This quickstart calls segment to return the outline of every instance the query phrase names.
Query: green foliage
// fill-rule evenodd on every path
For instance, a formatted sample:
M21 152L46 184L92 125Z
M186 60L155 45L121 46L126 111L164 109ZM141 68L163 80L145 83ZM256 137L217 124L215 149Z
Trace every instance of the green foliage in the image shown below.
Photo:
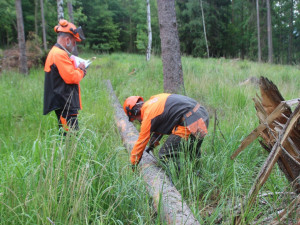
M16 14L15 5L13 0L0 0L0 14L1 18L0 23L0 31L1 35L0 36L0 46L10 45L10 44L16 40L17 36L16 29L15 30L16 22Z
M113 22L113 11L109 11L109 4L105 1L97 1L85 1L84 5L85 7L83 12L87 15L87 22L85 26L86 40L89 44L91 49L103 52L108 52L120 49L120 44L118 40L120 33L118 26Z
M143 25L138 24L137 27L137 40L134 42L136 42L136 46L139 52L145 53L146 52L148 40L147 31L146 27Z
M87 38L84 42L80 43L84 49L99 52L117 52L144 53L147 42L146 1L136 0L72 0L75 25L81 25ZM258 50L257 24L256 17L256 1L232 0L202 0L205 24L210 57L221 57L257 60ZM299 7L300 0L289 1L283 0L271 1L272 27L272 35L274 58L274 63L288 64L297 63L300 54L299 35L300 26ZM180 0L175 1L179 35L182 53L196 57L207 57L206 41L205 41L200 0ZM0 0L0 14L1 18L0 25L0 48L6 48L17 43L15 6L13 0ZM42 38L40 0L23 0L22 4L26 39L30 32L35 31ZM56 1L44 0L44 6L46 26L46 33L48 46L52 46L56 41L56 34L52 29L57 23L57 8ZM160 55L160 33L156 0L150 0L152 35L152 50L154 54ZM260 38L263 61L268 61L266 1L259 1L260 29ZM64 18L69 19L66 0L64 3ZM38 25L36 29L35 22Z

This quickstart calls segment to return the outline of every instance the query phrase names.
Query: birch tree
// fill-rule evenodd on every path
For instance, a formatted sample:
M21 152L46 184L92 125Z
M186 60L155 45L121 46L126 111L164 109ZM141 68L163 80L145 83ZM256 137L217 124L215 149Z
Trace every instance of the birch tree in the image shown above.
M57 0L57 9L58 17L58 21L62 19L64 19L63 3L63 0Z
M44 3L43 1L45 0L40 0L41 13L42 25L43 41L44 50L47 51L47 48L46 35L45 18L44 15Z
M19 71L24 74L27 75L28 73L27 61L26 52L26 47L25 38L24 27L23 16L21 0L16 0L15 3L16 11L17 23L18 39L19 53L20 51L19 60Z
M269 63L273 63L273 51L272 36L272 32L271 17L271 13L270 0L266 0L267 10L267 25L268 41L268 61Z
M259 7L259 0L256 0L256 4L257 16L257 36L258 52L258 62L261 62L261 50L260 35L260 22Z
M175 7L175 0L157 0L158 8L158 14L160 31L161 47L161 52L163 66L164 82L164 91L171 93L185 93L182 67L180 49L180 45L177 26Z
M206 31L205 20L204 16L204 12L202 2L202 0L200 0L200 4L202 16L202 21L203 25L204 35L206 44L207 54L208 59L209 57L209 50L207 38Z
M148 27L147 25L148 31L148 42L146 54L146 60L149 61L150 59L151 54L152 40L152 36L151 23L150 2L151 1L147 0L147 23Z

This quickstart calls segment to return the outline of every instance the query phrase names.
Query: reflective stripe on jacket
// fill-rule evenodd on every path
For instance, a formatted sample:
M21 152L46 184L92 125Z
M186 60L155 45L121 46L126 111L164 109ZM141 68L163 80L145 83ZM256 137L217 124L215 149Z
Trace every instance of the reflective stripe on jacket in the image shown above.
M67 52L60 48L56 43L50 51L47 57L44 69L45 73L44 94L44 105L43 114L45 115L54 110L59 109L63 109L70 114L76 114L81 107L81 103L80 88L79 83L84 76L84 72L78 68L75 68L72 61L69 57Z
M163 93L151 97L149 100L144 103L141 109L141 115L142 121L140 130L139 137L132 150L131 155L131 163L134 164L138 163L148 142L150 138L151 133L168 134L176 134L182 137L190 135L190 133L185 127L181 126L181 122L184 115L194 109L197 104L195 100L186 96L175 94L169 94ZM203 109L201 114L194 114L200 118L202 118L208 128L208 114L204 107L200 106L202 110ZM177 127L179 129L176 131Z

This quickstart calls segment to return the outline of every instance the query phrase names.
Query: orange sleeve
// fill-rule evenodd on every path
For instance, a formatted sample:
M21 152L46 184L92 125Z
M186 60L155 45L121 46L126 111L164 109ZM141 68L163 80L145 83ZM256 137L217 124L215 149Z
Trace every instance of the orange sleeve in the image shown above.
M139 137L134 146L131 152L131 156L130 158L132 165L134 165L138 163L142 156L146 146L150 138L150 132L151 124L151 120L149 119L145 116L142 122L140 130Z
M138 140L136 142L131 152L130 160L133 165L137 164L141 158L145 149L146 146L150 139L151 121L151 120L157 116L162 114L164 110L165 104L167 97L171 94L167 94L163 93L158 95L152 96L149 100L145 102L141 110L142 121Z
M57 67L60 75L65 82L65 83L70 84L79 84L79 83L82 79L84 77L84 73L81 69L77 68L75 68L71 60L66 52L63 52L63 54L56 54L54 58L54 63Z

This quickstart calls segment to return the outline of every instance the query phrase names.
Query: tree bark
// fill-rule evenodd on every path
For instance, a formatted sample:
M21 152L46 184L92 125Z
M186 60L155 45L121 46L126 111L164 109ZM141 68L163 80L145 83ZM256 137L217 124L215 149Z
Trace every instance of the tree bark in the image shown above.
M257 36L258 52L258 62L261 62L261 50L260 35L260 21L259 6L259 0L256 0L257 17Z
M38 35L38 0L35 0L35 17L34 21L35 29L35 34Z
M149 0L147 0L147 17L148 33L148 43L146 55L146 60L148 61L150 60L151 52L152 42L152 38L151 21L150 4Z
M73 11L72 0L68 0L67 3L69 18L70 22L74 24ZM76 56L78 56L78 50L77 45L76 45L72 53L73 54Z
M209 50L207 38L206 31L205 20L204 16L204 12L202 2L202 0L200 0L200 4L202 16L202 21L203 25L204 35L206 43L207 53L207 58L209 58Z
M17 0L15 1L16 11L18 36L18 42L20 55L19 58L19 71L24 74L28 74L27 60L26 53L26 46L25 39L24 26L23 17L21 0Z
M290 17L289 28L289 37L288 54L288 63L291 64L292 62L292 52L293 38L293 34L294 26L293 28L294 12L294 0L291 0L291 9L290 13L291 13Z
M43 42L44 50L47 51L47 47L46 34L45 22L44 13L44 5L43 0L40 0L41 12L42 26L43 38Z
M69 17L70 22L74 24L73 12L72 1L73 0L68 0L67 5Z
M171 93L184 93L184 85L182 67L180 51L180 45L177 27L175 7L175 0L157 0L158 8L158 15L160 30L161 47L164 79L164 91Z
M268 39L268 61L269 63L273 63L273 50L272 37L272 33L271 16L271 11L270 0L266 0L267 10L267 23Z
M64 19L63 3L63 0L57 0L57 9L58 17L58 21L62 19Z

